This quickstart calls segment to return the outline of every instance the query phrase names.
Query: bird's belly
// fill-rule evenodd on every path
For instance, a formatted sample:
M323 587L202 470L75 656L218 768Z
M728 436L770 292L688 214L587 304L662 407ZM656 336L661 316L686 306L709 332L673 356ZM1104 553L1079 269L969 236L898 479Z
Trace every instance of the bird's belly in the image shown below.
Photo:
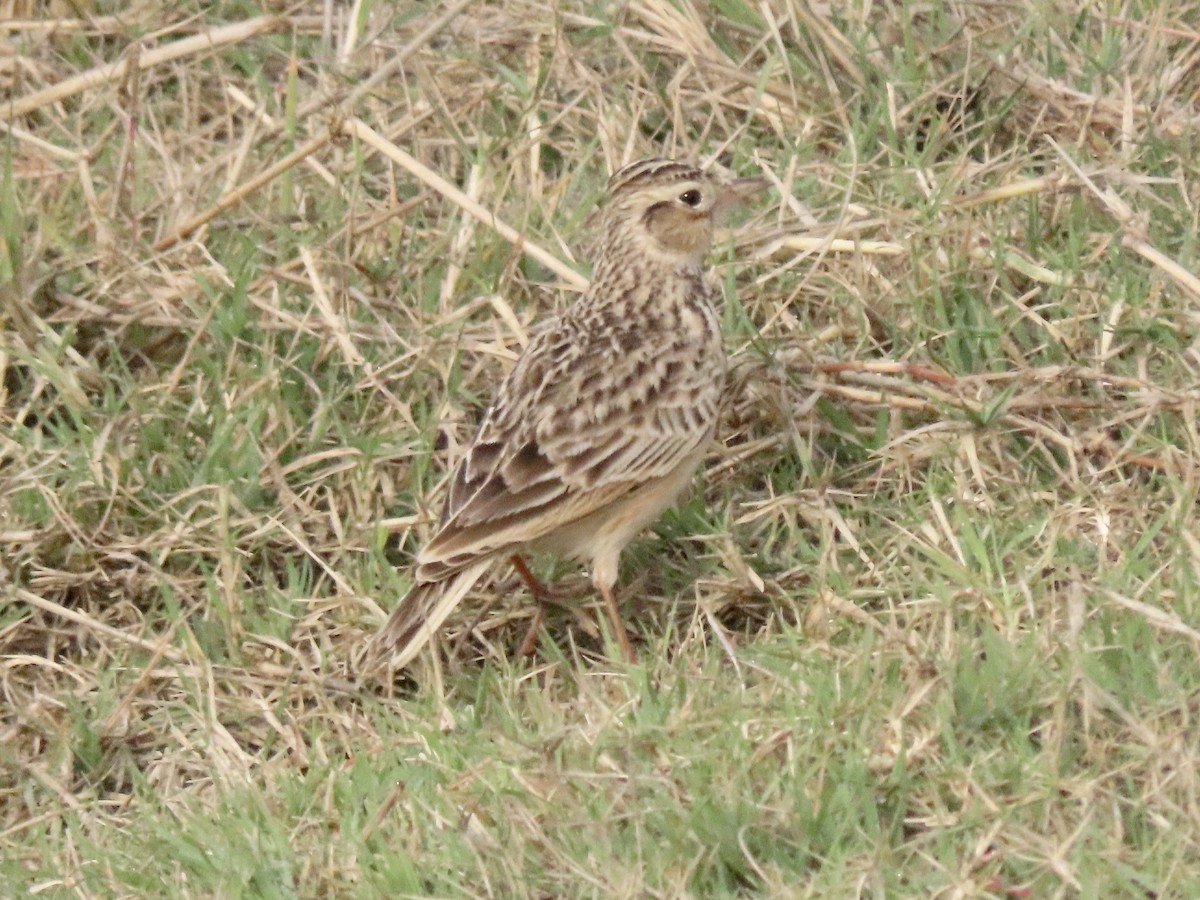
M530 544L531 551L584 561L615 558L629 541L658 518L662 512L674 502L691 481L704 452L703 447L692 454L669 475L639 486L630 493L579 520L559 528Z

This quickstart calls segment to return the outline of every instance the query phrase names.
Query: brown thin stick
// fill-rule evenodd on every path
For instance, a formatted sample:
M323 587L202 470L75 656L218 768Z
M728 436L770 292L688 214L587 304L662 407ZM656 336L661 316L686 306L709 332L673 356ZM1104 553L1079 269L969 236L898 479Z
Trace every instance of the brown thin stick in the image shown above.
M953 376L919 364L893 361L830 361L813 364L814 369L831 374L837 374L845 372L867 372L879 374L905 374L917 379L948 385L955 385L959 380Z
M1105 592L1111 600L1133 613L1142 617L1152 627L1184 636L1200 645L1200 632L1190 626L1174 613L1122 595L1114 591L1109 590Z
M453 4L440 16L431 22L395 55L365 80L356 86L347 96L347 103L351 108L360 99L369 93L399 70L411 55L439 33L452 22L454 18L475 0L460 0ZM307 111L302 107L298 115L302 115Z
M957 208L967 208L978 205L1004 201L1042 192L1054 192L1069 187L1069 180L1062 172L1019 181L998 187L952 199L950 205Z
M120 81L124 77L131 63L143 70L168 62L246 40L260 34L291 27L294 23L285 16L265 16L221 27L150 50L90 70L14 101L0 108L0 119L10 120L102 84Z
M372 232L381 225L391 219L404 215L411 210L427 202L433 194L429 192L422 192L416 196L381 211L370 218L354 226L352 236L356 238L365 233Z
M207 210L190 220L173 234L159 240L153 248L159 252L187 237L223 211L239 202L246 196L275 178L283 172L303 161L312 163L321 172L325 168L315 161L306 159L333 139L333 132L327 131L291 153L243 185L229 191ZM410 117L399 130L402 134L415 125L429 113L423 113L414 117ZM269 127L278 130L278 122Z
M296 114L297 120L303 120L336 103L342 103L349 111L362 98L402 67L409 57L439 33L467 6L475 0L458 0L403 47L378 70L348 93L344 93L340 88L316 97L299 107ZM282 128L282 124L277 124L276 131Z
M1126 233L1122 238L1122 246L1131 249L1152 264L1163 270L1165 274L1179 285L1187 290L1195 297L1200 298L1200 278L1174 260L1164 254L1141 237L1134 233Z
M937 410L935 406L929 399L905 396L877 388L862 388L840 383L829 383L817 385L824 395L837 395L853 401L874 405L884 405L894 408L931 411Z
M190 220L173 233L159 240L154 246L154 251L161 251L170 247L187 237L210 221L223 211L235 205L248 195L277 177L283 172L299 163L331 141L332 135L329 131L318 136L286 156L247 182L225 194L211 207Z
M453 185L357 118L351 118L342 123L342 130L383 154L428 186L444 196L489 227L514 246L552 271L566 283L581 290L587 289L588 280L543 248L531 241Z
M818 251L858 253L868 255L896 256L906 252L906 246L896 242L872 240L866 240L789 235L768 243L758 251L757 256L761 258L777 254L783 250L788 250L805 252Z
M366 362L355 346L347 328L344 318L337 314L321 279L319 271L309 247L300 247L300 253L312 287L311 295L320 315L332 333L347 363L352 367L360 367Z
M918 388L888 377L859 372L854 380L864 384L877 385L879 387L860 387L838 383L823 383L816 386L826 395L838 395L854 401L912 410L937 411L939 406L963 410L978 416L987 404L930 387ZM1036 434L1072 453L1082 451L1081 445L1068 435L1061 434L1049 426L1014 413L1005 413L998 419L1017 429ZM906 396L905 389L918 392L920 397Z
M15 593L17 599L45 612L84 627L90 631L103 635L119 642L126 643L160 656L164 656L174 662L185 662L184 658L177 651L163 648L161 642L145 640L108 625L82 613L45 599L25 589L17 588Z
M1111 188L1101 189L1052 138L1046 137L1047 141L1106 210L1123 227L1122 246L1132 250L1160 269L1178 285L1191 293L1194 297L1200 298L1200 278L1153 246L1144 238L1142 226L1138 224L1134 210Z
M68 150L41 138L19 127L4 121L0 121L0 132L11 134L14 138L31 144L46 153L64 161L77 165L87 154L77 151Z
M1109 16L1108 22L1133 29L1146 30L1152 30L1157 33L1192 41L1200 41L1200 31L1179 27L1170 27L1159 24L1151 24L1118 16Z
M235 85L226 85L226 93L237 103L250 113L272 133L279 130L283 127L260 106L253 101L245 92ZM305 164L330 186L345 196L345 192L337 178L322 163L312 158L304 160Z
M128 28L130 23L122 16L102 16L104 17L40 19L16 19L0 22L0 31L17 32L53 32L57 33L86 30L95 33L108 33Z

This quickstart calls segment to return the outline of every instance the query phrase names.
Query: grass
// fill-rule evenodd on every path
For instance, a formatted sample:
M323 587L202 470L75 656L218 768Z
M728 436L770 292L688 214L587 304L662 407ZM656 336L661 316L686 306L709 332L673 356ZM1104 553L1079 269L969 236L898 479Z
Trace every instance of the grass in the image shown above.
M908 4L689 3L354 5L240 3L0 2L0 736L0 882L5 896L689 896L1190 897L1200 894L1200 664L1198 225L1196 3ZM404 674L363 667L362 647L410 583L409 560L434 525L442 481L531 325L578 290L589 216L613 167L652 152L694 157L777 179L773 198L748 212L715 253L732 359L725 418L695 494L627 551L623 594L642 659L621 665L601 632L569 613L550 616L534 659L514 658L531 606L502 565L454 618L442 647Z

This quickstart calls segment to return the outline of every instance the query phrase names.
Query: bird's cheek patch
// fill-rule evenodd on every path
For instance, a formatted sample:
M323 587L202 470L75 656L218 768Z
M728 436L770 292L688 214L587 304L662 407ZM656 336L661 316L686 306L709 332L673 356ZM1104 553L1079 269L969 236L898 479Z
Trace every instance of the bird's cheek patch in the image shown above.
M654 232L661 226L665 216L669 215L671 209L671 205L669 201L661 201L651 205L643 214L642 220L645 227L648 231Z

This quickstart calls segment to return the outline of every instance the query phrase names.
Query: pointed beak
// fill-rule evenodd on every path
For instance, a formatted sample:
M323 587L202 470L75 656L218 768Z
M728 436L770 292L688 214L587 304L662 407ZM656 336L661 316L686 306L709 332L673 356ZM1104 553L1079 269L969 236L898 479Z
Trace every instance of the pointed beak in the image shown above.
M769 180L764 177L742 177L734 180L729 187L738 200L743 202L771 186Z
M722 186L714 206L714 216L719 224L727 219L730 213L755 196L770 186L768 179L760 177L745 177L735 179Z

